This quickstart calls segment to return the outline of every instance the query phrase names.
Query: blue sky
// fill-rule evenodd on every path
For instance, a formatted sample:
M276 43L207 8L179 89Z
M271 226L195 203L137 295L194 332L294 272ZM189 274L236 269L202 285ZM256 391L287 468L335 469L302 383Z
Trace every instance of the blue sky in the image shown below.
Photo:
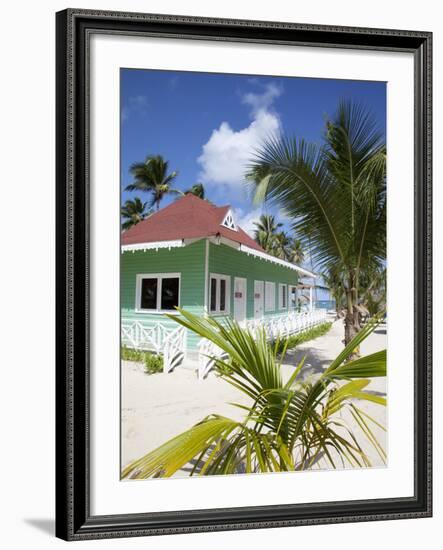
M251 230L262 209L253 205L241 175L254 150L270 134L279 132L304 138L309 141L321 142L326 117L333 114L340 99L351 99L364 104L372 111L378 122L381 130L385 132L386 110L386 87L384 82L376 82L219 74L186 72L121 69L121 167L122 202L136 195L143 199L143 194L125 192L124 187L132 181L128 169L133 162L142 161L149 154L160 154L170 162L170 169L179 173L174 186L183 190L198 182L204 183L207 197L217 205L231 204L234 208L237 223L247 231ZM165 206L174 198L166 198L161 205Z

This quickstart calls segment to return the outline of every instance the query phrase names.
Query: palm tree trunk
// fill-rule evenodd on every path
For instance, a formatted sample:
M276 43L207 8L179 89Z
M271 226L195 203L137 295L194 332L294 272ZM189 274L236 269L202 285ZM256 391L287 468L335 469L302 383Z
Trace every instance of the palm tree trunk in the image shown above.
M346 315L344 320L345 328L345 337L344 342L345 346L351 341L360 330L359 313L356 307L357 305L357 293L356 288L352 287L352 288L346 290L346 301L347 305L346 310ZM351 358L359 357L359 349L357 348L353 354Z

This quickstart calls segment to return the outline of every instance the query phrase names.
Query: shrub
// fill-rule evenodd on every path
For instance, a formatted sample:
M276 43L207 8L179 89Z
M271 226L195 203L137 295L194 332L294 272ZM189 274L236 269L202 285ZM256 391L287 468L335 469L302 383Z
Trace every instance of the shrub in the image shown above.
M332 326L332 322L326 322L305 331L280 339L273 344L277 347L277 353L282 353L286 348L286 351L293 349L302 343L312 340L329 332Z
M163 371L163 356L158 354L147 353L145 358L145 362L144 369L145 373L150 374L158 373Z
M142 363L144 363L144 372L148 374L152 374L164 371L163 370L163 356L147 351L139 350L123 346L121 349L121 359L127 361L132 361Z
M145 361L145 356L146 356L148 352L131 348L125 347L127 346L122 346L121 351L121 359L126 361L143 362Z

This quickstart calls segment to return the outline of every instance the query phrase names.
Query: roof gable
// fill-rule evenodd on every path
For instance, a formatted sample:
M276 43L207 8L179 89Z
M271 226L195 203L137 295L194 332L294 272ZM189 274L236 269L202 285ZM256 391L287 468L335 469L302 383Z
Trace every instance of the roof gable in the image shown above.
M225 215L222 221L221 225L226 228L235 231L237 231L237 227L235 222L234 217L232 210L233 209L229 209Z
M122 245L190 239L204 238L219 235L259 251L264 251L261 246L236 224L230 206L217 207L208 201L191 194L188 194L148 217L122 234Z

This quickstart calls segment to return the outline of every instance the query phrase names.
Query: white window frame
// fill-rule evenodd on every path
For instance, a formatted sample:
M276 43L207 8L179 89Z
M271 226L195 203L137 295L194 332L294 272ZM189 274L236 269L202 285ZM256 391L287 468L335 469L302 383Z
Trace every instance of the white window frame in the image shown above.
M265 312L275 311L276 310L275 291L275 282L265 281ZM270 298L267 297L271 295L271 292L273 297L272 302L273 302L272 306L272 308L268 302L269 302ZM271 291L272 288L272 292Z
M230 315L231 290L231 276L222 274L214 273L209 273L208 290L208 313L211 315ZM212 278L216 280L216 310L211 310L211 282ZM225 310L220 310L220 294L221 286L220 281L223 280L226 282L225 305Z
M278 294L279 308L281 310L286 310L288 307L288 297L287 284L283 283L280 283L279 286L279 296ZM284 304L283 303L283 296L285 297Z
M135 310L137 313L152 314L162 314L166 313L171 314L180 314L175 310L162 310L161 308L151 309L141 308L141 297L142 279L157 279L157 306L161 306L162 279L169 278L179 278L178 293L178 305L181 305L180 298L181 300L181 273L144 273L136 275L136 295Z

